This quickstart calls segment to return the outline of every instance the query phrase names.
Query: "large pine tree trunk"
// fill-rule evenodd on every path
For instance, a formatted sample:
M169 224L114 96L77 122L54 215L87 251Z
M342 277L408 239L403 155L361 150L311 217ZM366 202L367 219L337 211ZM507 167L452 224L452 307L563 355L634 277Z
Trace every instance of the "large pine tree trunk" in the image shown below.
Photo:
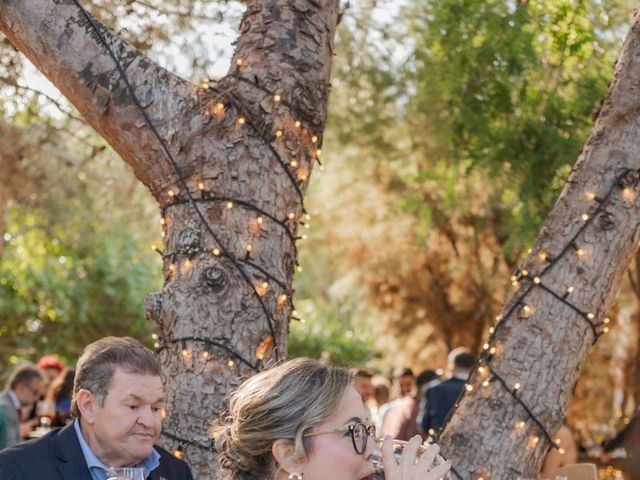
M292 278L296 265L295 241L298 223L304 219L302 200L325 125L333 39L338 19L338 0L250 0L240 27L241 34L229 74L211 89L198 88L166 71L101 26L90 21L73 0L1 0L0 5L0 29L76 106L88 122L112 145L159 202L164 232L164 288L146 300L147 315L160 325L159 354L165 370L168 413L164 426L165 447L181 446L197 478L211 478L216 461L209 447L207 429L230 389L266 364L286 356L292 292ZM174 166L136 103L106 47L105 42L121 64L142 107L175 161Z
M510 479L536 476L552 440L563 421L572 391L591 345L606 328L606 314L614 299L625 271L635 252L640 238L638 200L640 157L640 91L637 80L640 76L640 19L636 16L616 67L613 80L590 135L561 195L546 221L529 257L515 276L513 289L507 299L499 321L484 350L483 362L473 373L466 392L441 437L444 454L452 458L460 478Z

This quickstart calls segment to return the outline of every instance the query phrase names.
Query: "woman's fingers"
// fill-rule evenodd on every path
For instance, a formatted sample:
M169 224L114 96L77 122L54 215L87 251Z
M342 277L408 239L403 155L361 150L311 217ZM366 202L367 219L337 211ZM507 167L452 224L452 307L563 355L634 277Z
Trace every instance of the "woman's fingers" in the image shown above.
M428 477L421 477L425 480L440 480L442 476L450 470L451 466L451 462L452 461L448 460L429 471Z
M382 446L382 455L385 474L385 477L390 479L403 478L398 476L399 475L400 467L397 462L393 450L393 441L391 435L385 435Z
M422 454L419 459L419 464L426 464L427 467L430 467L435 459L440 450L439 445L435 444L430 444Z

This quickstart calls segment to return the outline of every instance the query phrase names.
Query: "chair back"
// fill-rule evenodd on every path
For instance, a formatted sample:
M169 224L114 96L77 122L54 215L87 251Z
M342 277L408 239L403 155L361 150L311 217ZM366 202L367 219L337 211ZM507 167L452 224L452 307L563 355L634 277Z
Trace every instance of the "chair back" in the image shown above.
M578 464L571 464L563 466L559 468L551 474L550 479L554 480L566 477L566 480L597 480L597 469L594 463L580 463Z

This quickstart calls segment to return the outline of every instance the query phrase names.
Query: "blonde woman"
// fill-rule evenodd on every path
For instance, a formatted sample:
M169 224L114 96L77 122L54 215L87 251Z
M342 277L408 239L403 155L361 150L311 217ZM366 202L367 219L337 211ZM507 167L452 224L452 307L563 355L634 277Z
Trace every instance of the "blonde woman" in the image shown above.
M375 447L375 428L368 417L360 395L351 384L350 373L344 369L329 367L311 359L295 359L260 373L246 381L231 395L228 413L216 423L212 432L219 455L219 480L358 480L373 478L373 469L370 457ZM431 462L438 450L437 446L431 447L416 461L420 440L417 436L410 441L398 466L393 456L390 437L384 440L383 455L386 480L437 480L450 469L449 462L432 469Z

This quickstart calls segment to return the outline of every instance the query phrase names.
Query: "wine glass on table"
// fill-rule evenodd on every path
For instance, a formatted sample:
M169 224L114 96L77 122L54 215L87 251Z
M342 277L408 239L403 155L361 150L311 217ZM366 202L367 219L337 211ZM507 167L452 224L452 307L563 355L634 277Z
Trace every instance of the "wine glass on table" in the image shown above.
M54 417L55 419L56 411L55 405L53 402L46 400L42 400L37 402L36 409L36 414L39 419L41 428L47 430L51 428Z

